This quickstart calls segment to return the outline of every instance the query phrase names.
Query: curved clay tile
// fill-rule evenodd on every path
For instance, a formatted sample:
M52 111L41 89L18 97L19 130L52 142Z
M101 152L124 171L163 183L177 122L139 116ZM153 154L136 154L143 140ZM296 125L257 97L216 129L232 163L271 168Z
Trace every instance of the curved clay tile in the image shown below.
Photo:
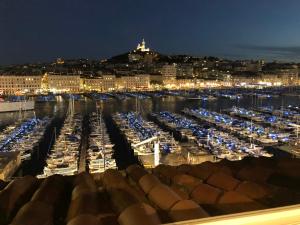
M249 165L249 160L244 160L230 161L226 159L224 159L222 160L217 163L219 166L220 167L224 166L230 168L232 174L235 175L244 167L248 165Z
M157 185L153 188L151 190L148 197L153 202L161 209L164 210L168 210L177 202L181 200L182 200L179 195L178 195L167 186L162 184L158 184L160 185Z
M157 166L153 169L153 170L155 174L160 174L164 176L165 177L171 178L177 174L178 174L178 172L175 167L168 165L161 164Z
M184 188L189 195L195 188L197 186L202 182L201 180L192 176L184 174L178 174L172 178L173 183Z
M208 170L209 170L213 172L217 172L219 170L220 166L218 162L216 162L206 161L202 163L195 166Z
M220 189L213 187L207 184L199 184L194 190L191 194L191 199L200 204L212 205L216 203L218 198L221 196L222 192Z
M1 192L0 190L0 224L1 224L13 217L17 210L29 200L36 189L38 183L37 179L31 176L25 176L21 178L17 178L9 183Z
M188 173L191 169L193 166L189 164L182 164L176 167L177 171L179 171L181 173Z
M69 221L74 218L82 214L88 214L97 215L100 211L99 203L100 205L101 203L99 200L97 193L92 193L94 192L90 193L86 193L82 195L81 195L74 200L71 201L68 212L67 219L65 220Z
M198 219L201 218L208 217L209 215L205 210L193 201L191 200L182 200L178 202L170 209L169 214L169 215L174 222L186 220Z
M260 167L262 166L246 166L240 170L236 176L241 180L244 180L256 182L266 182L269 177L270 177L273 172L274 174L274 170L270 168Z
M134 164L135 165L131 165L128 167L126 169L127 174L136 182L138 182L140 178L147 174L147 171L138 165Z
M96 217L98 216L87 214L82 214L80 215L75 217L66 224L69 225L102 225L101 220L100 222L98 218Z
M91 175L93 179L97 185L98 186L103 186L103 175L105 174L101 173L95 173L91 174Z
M128 185L123 177L120 172L119 172L115 170L109 169L104 172L103 180L103 184L107 189L112 188L127 188Z
M196 165L198 166L194 166L190 169L192 170L189 170L188 174L194 177L198 178L202 180L206 180L213 172L213 171L206 168L204 168L199 165L200 166Z
M26 204L20 209L10 225L39 225L53 225L53 207L46 204L42 202L35 201L31 201Z
M235 191L247 196L252 199L258 200L263 199L268 197L271 193L268 192L267 188L259 184L249 181L245 181L241 183L240 184L236 189Z
M210 176L206 182L208 184L227 191L232 190L236 188L240 182L240 181L229 175L225 173L221 172L216 172Z
M226 214L231 213L235 213L249 211L265 209L265 207L261 204L251 199L246 196L235 191L228 191L230 192L225 192L219 199L215 207L221 211L221 212Z
M110 190L109 188L109 192L111 204L114 209L118 214L125 210L128 207L137 203L138 203L142 202L132 194L123 189L111 188Z
M58 202L64 193L65 183L63 177L63 176L58 175L54 175L45 179L38 189L34 194L31 200L32 201L38 201L46 203L50 205L52 205Z
M174 184L173 184L169 187L178 195L179 195L181 199L189 199L189 195L184 188L181 187Z
M118 224L117 219L118 219L116 215L113 213L102 213L97 215L98 221L101 223L99 224L108 225L116 225Z
M162 184L161 183L154 175L150 174L147 174L145 175L138 181L141 188L145 193L146 194L148 194L152 188L158 184Z
M294 159L287 159L281 158L283 159L279 159L277 165L278 169L278 173L294 178L299 179L300 177L300 160L298 159L292 158Z
M72 192L72 201L79 197L79 196L83 195L87 193L97 193L98 191L96 185L94 187L90 186L86 186L85 184L83 184L75 186Z
M277 159L276 159L272 157L261 157L257 158L253 157L250 162L252 164L250 165L257 166L267 167L271 168L274 167L274 168L276 167Z
M156 212L152 207L147 204L143 203L138 203L133 205L132 205L124 210L120 215L118 219L119 224L122 225L156 225L161 224L161 223L158 216Z
M75 177L73 183L74 186L81 185L83 185L91 189L95 188L96 187L95 182L92 175L86 172L82 172L84 173L81 173L76 176Z

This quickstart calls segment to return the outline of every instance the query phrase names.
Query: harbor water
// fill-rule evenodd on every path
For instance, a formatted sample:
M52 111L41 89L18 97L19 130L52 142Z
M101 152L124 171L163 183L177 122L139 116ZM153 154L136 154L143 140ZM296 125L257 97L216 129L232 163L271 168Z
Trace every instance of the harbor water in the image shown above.
M220 112L221 110L230 108L236 106L246 108L252 108L264 106L272 106L276 108L281 107L286 107L289 105L300 105L300 98L296 96L283 96L259 99L247 96L237 100L233 100L225 98L219 98L213 101L206 101L198 99L189 99L182 97L168 96L158 97L140 99L130 98L122 100L113 98L97 101L102 109L103 114L111 140L115 145L115 155L118 167L123 168L132 163L137 162L137 160L132 153L130 153L126 147L126 143L120 136L117 129L113 125L111 116L117 112L121 112L138 111L145 119L151 112L169 111L179 113L185 108L204 108L213 111ZM41 118L47 116L55 118L46 131L42 141L35 151L30 160L23 163L16 175L23 175L30 174L35 175L41 173L45 164L45 159L53 141L54 129L59 134L60 129L69 106L68 100L58 97L56 102L36 102L34 111L0 113L0 131L8 125L13 123L21 118L31 118L35 116ZM75 101L75 112L84 116L96 111L96 101L84 96L81 100ZM285 155L288 153L282 152L275 154L277 156Z

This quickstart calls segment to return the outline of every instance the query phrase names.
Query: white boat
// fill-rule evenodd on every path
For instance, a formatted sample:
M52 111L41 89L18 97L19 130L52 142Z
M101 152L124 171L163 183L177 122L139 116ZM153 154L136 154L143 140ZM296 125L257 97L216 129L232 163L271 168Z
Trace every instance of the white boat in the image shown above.
M25 101L9 102L3 101L2 103L0 100L0 112L6 112L17 111L21 111L34 110L35 104L35 102L30 100L29 101Z

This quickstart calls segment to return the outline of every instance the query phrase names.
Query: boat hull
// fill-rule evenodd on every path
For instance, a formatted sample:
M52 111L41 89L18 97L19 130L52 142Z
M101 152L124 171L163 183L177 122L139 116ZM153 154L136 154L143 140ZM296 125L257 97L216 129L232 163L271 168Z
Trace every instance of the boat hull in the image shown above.
M0 112L10 112L24 110L22 111L30 110L34 110L35 102L33 101L28 101L24 102L0 102Z

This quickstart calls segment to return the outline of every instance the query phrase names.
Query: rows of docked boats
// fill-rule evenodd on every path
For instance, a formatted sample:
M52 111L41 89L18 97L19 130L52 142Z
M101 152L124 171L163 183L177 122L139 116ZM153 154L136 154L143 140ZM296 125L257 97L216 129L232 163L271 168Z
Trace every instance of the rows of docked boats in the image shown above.
M275 145L279 143L279 142L283 143L287 143L289 141L290 133L281 133L269 127L264 127L258 124L253 122L240 119L234 118L228 115L215 112L201 108L199 109L183 109L184 113L188 114L204 121L214 125L219 128L230 132L238 136L243 138L250 139L260 144L265 145Z
M268 153L258 146L240 139L226 132L221 131L215 128L201 124L194 120L178 114L169 112L159 112L161 113L151 114L156 117L160 122L173 129L180 132L182 136L186 136L190 140L194 139L197 143L199 147L211 154L215 155L219 159L225 158L229 160L239 160L246 156L250 155L255 157L264 156L271 157L272 155Z
M299 125L299 124L296 123L300 123L294 119L289 119L288 117L284 118L278 111L278 110L271 111L268 113L261 112L253 110L246 109L244 108L234 107L227 111L229 111L230 115L236 116L250 120L255 121L253 122L261 123L266 125L271 126L284 131L295 131ZM296 116L295 114L292 116ZM283 111L286 112L288 111Z
M115 159L113 157L113 145L107 132L107 129L102 116L97 113L92 113L89 120L90 122L90 127L91 131L89 137L89 141L87 153L87 158L89 170L90 173L99 173L103 172L107 169L115 169L117 168Z
M278 109L275 108L271 106L267 107L258 107L256 110L256 111L272 115L284 118L285 119L287 119L295 123L300 123L300 111L298 106L294 106L282 107Z
M50 124L51 120L48 116L41 119L34 117L23 121L17 122L13 124L6 127L3 131L0 136L0 152L11 151L16 151L20 152L21 160L29 160L35 149L39 144L41 140L44 136L45 131L48 125Z
M150 142L146 144L139 144L155 138L159 139L159 151L163 154L176 153L180 152L180 146L175 140L169 133L164 131L158 127L155 123L146 120L142 118L141 114L134 112L130 112L126 113L116 113L113 117L116 124L124 135L136 154L141 155L149 155L154 154L154 150L152 146L153 143Z
M73 175L78 172L78 168L79 150L81 142L82 122L82 116L77 114L70 113L67 116L61 129L60 134L56 139L53 147L47 155L46 164L44 168L43 173L40 177L45 177L50 176L54 174L69 175Z

